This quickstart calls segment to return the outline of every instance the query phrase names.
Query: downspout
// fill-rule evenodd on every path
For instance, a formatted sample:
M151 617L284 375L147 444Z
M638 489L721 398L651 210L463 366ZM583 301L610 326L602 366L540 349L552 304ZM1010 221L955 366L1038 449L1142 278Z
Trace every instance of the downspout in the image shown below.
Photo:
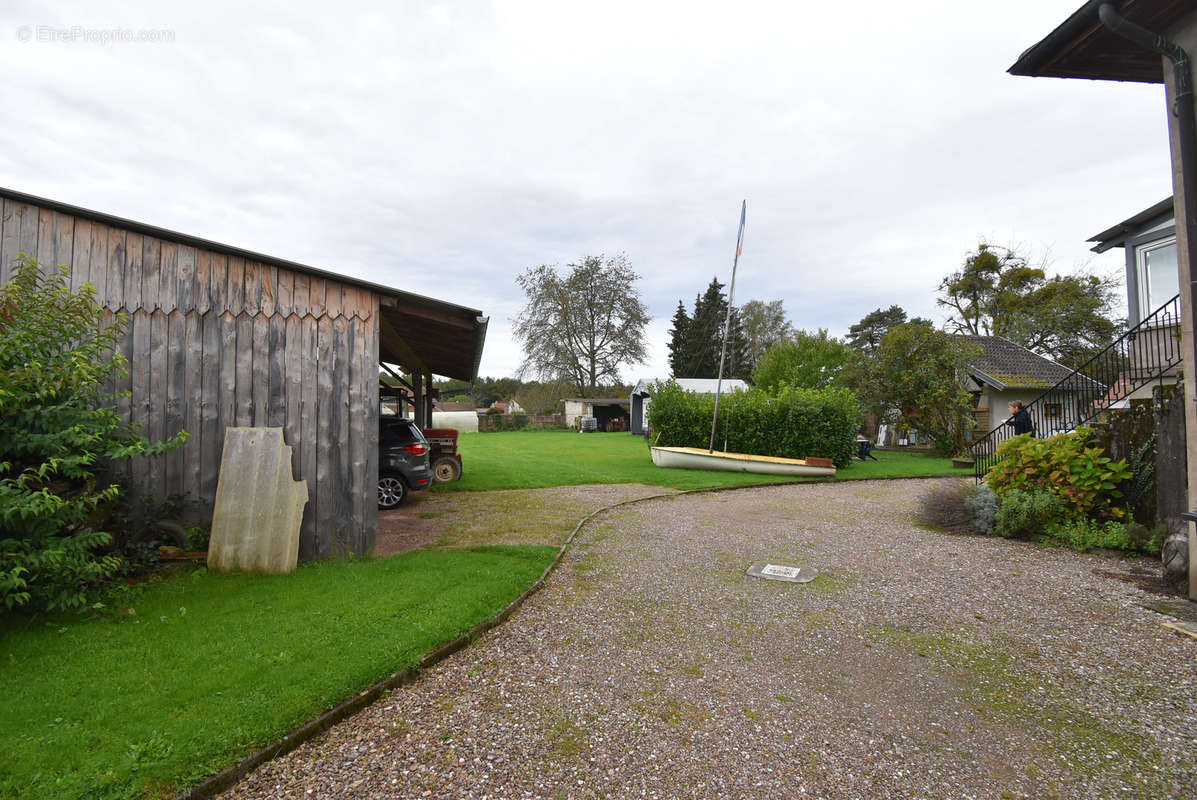
M1107 2L1098 7L1098 16L1102 24L1112 32L1146 49L1159 53L1172 63L1174 76L1174 97L1171 111L1177 120L1178 144L1187 244L1187 294L1181 300L1187 300L1190 321L1197 315L1197 173L1197 121L1194 117L1194 94L1188 54L1185 49L1163 36L1128 21L1119 14L1114 4ZM1197 600L1197 538L1191 528L1189 534L1189 600ZM1185 375L1185 380L1189 387L1195 387L1194 376ZM1190 340L1184 344L1192 351L1197 343ZM1197 413L1192 407L1186 410L1187 417ZM1189 363L1197 362L1197 353L1193 353ZM1186 426L1191 431L1194 423L1190 418ZM1194 465L1189 464L1189 474L1193 474ZM1195 498L1190 496L1190 506Z

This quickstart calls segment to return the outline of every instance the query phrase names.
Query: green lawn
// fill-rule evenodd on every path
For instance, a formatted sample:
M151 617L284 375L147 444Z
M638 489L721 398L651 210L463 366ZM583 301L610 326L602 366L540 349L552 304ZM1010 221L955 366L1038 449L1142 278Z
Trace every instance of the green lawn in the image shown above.
M596 433L582 434L565 431L505 431L490 433L466 434L459 436L459 448L465 465L461 481L438 485L436 491L545 488L553 486L610 483L636 483L680 489L689 489L795 480L779 476L659 468L653 465L648 447L643 438L624 433ZM952 474L969 475L972 469L954 469L949 459L902 451L874 451L878 461L854 462L850 467L837 471L837 479L928 476Z
M205 571L147 586L129 609L96 619L11 619L0 622L0 685L5 693L0 715L0 796L18 798L132 798L168 796L213 774L390 673L415 663L426 653L493 615L529 586L557 553L554 547L493 547L467 550L413 552L391 558L309 563L287 576L212 575Z

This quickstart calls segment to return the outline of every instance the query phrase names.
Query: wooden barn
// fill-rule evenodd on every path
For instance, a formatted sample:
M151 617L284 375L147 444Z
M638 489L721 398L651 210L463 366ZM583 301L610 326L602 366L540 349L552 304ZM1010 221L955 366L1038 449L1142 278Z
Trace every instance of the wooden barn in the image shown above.
M160 497L184 493L209 507L215 497L225 426L282 426L286 443L293 447L294 476L307 483L309 496L302 527L299 556L307 559L370 551L377 535L379 364L396 365L431 390L432 374L467 380L475 379L488 321L478 310L357 280L315 268L0 188L0 282L7 281L18 253L27 253L43 264L70 266L73 289L90 282L104 307L129 318L122 344L130 374L118 384L120 412L156 441L185 429L191 435L186 445L156 459L142 459L131 466L130 482ZM431 420L431 404L416 413Z

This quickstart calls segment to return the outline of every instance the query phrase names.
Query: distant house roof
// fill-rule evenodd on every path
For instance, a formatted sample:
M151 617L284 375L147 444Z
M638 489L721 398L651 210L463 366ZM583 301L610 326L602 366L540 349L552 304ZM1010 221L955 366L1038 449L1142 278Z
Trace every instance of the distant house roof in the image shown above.
M977 336L965 335L960 338L981 348L981 355L969 364L969 371L978 382L987 384L1000 391L1010 389L1048 389L1073 374L1072 370L1056 362L1035 353L1008 339L998 336Z
M1159 54L1138 45L1105 28L1098 16L1098 9L1106 0L1089 0L1042 40L1026 50L1008 70L1011 74L1036 77L1080 78L1158 83L1163 83L1163 62ZM1123 0L1115 6L1125 19L1155 32L1163 32L1191 9L1191 0Z
M577 402L586 403L594 405L626 405L629 401L624 398L563 398L567 402Z
M643 379L638 382L632 393L634 395L650 395L649 387L655 383L663 383L671 380L677 383L684 391L693 392L697 394L716 394L718 380L714 378L669 378L667 379ZM727 392L745 391L749 388L747 383L739 379L723 379L722 384L722 391Z
M1105 230L1086 240L1097 244L1091 249L1097 253L1102 253L1115 247L1123 245L1127 236L1132 234L1158 218L1173 214L1173 198L1169 197L1164 200Z

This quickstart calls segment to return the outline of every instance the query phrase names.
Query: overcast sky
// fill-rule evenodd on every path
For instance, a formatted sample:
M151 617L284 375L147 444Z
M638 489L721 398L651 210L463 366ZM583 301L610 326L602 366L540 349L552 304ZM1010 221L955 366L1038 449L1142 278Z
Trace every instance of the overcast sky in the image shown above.
M981 240L1020 247L1058 272L1120 270L1123 253L1090 254L1085 239L1171 194L1162 86L1012 77L1004 70L1080 5L1080 0L845 3L813 11L781 2L471 2L311 3L9 2L0 7L0 69L6 113L0 132L0 185L481 309L492 320L479 373L496 377L515 373L522 357L509 332L523 299L513 277L534 264L566 264L586 254L625 252L642 277L638 287L655 319L649 329L650 363L628 367L624 379L667 375L667 328L679 298L689 305L714 276L729 280L741 199L749 211L735 299L783 300L794 326L843 333L867 311L897 303L911 314L937 318L935 287Z

